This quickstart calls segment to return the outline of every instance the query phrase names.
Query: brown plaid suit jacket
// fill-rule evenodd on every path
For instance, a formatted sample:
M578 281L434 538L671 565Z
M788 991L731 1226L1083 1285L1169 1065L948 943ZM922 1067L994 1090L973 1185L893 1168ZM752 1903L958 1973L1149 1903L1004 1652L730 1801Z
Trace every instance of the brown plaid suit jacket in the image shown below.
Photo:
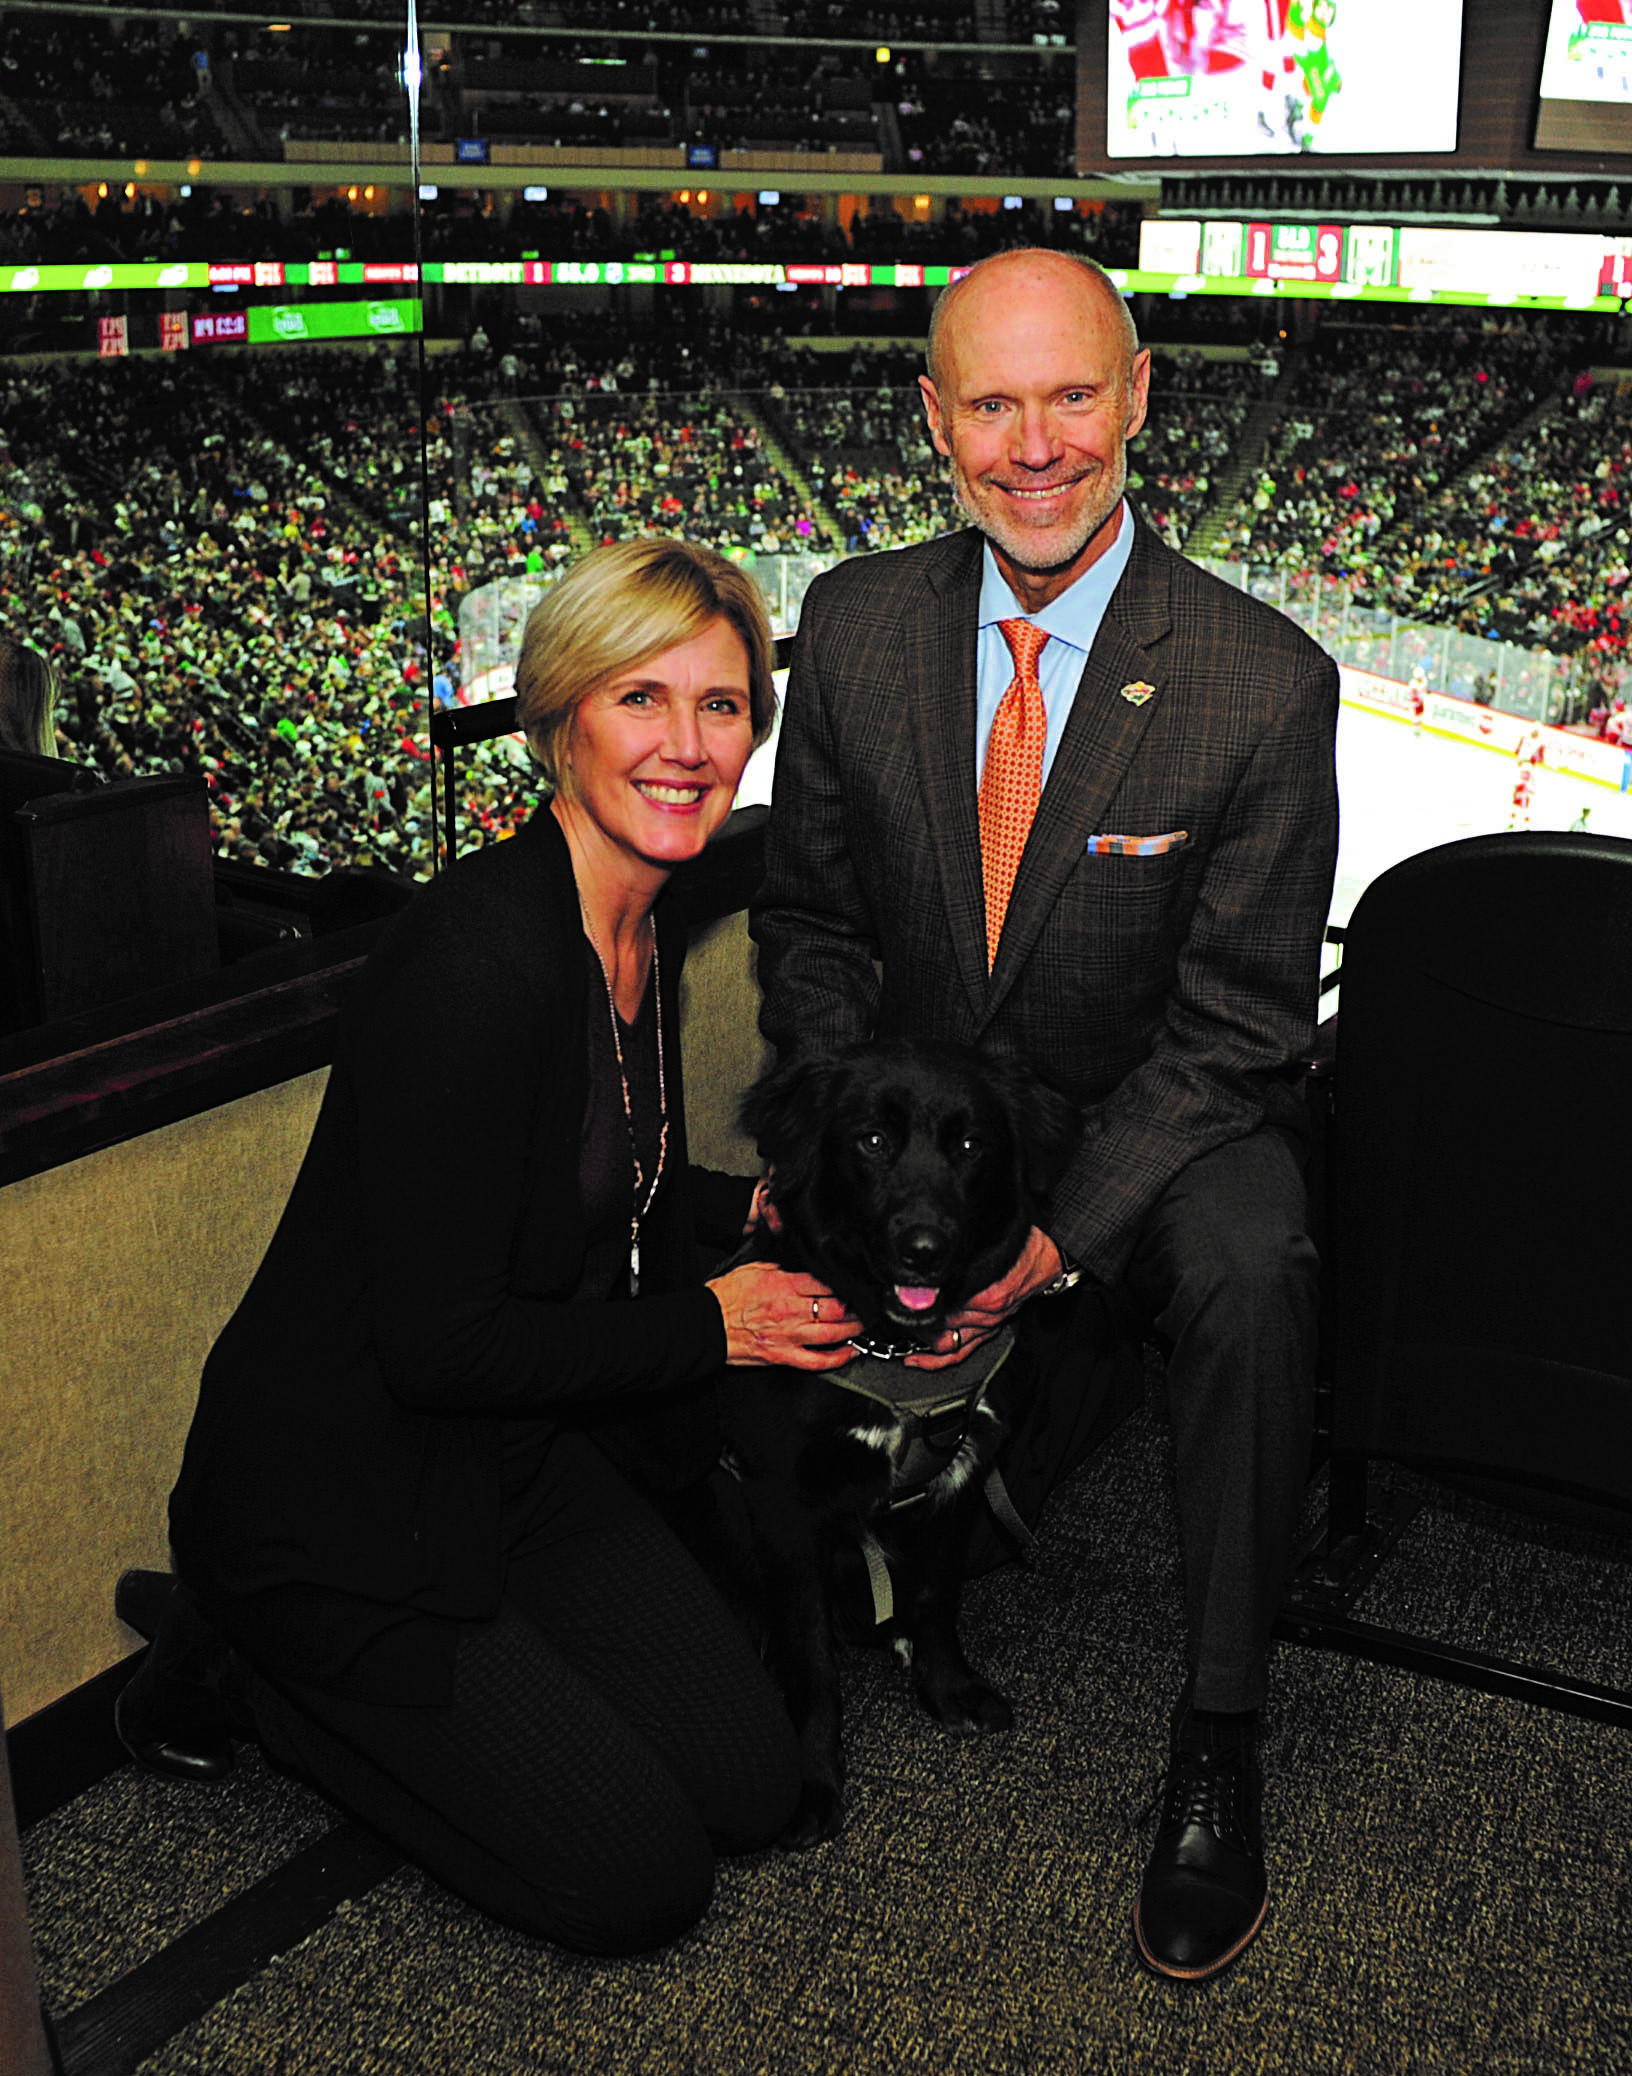
M1165 547L1143 522L1087 664L1020 868L995 968L988 976L975 785L975 656L982 536L971 531L835 567L807 593L778 749L766 879L754 908L765 1035L783 1051L902 1033L954 1039L1029 1058L1088 1107L1086 1143L1056 1196L1050 1234L1074 1258L1110 1281L1124 1269L1143 1219L1178 1171L1200 1154L1298 1110L1288 1068L1310 1036L1338 836L1334 759L1338 680L1333 661L1285 616L1223 584ZM1092 836L1172 837L1184 837L1147 856L1092 847Z

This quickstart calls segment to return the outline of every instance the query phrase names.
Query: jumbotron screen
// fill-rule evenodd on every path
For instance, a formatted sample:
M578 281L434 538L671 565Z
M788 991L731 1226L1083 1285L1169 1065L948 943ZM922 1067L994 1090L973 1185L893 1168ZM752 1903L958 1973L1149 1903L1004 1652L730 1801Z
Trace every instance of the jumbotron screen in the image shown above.
M1632 150L1632 0L1552 0L1541 74L1534 141L1537 149L1619 154Z
M1109 0L1106 147L1111 157L1229 156L1325 153L1356 155L1456 150L1463 0Z
M1539 88L1543 99L1604 102L1623 106L1632 100L1632 9L1627 0L1553 0Z

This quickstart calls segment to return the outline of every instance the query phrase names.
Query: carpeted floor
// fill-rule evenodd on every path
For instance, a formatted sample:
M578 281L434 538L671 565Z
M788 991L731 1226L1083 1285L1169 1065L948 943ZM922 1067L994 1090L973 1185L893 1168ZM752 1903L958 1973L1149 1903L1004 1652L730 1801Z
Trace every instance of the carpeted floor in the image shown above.
M1280 1648L1266 1745L1272 1898L1265 1934L1235 1971L1199 1990L1161 1983L1136 1964L1129 1922L1180 1663L1170 1468L1158 1395L1051 1506L1035 1566L998 1573L970 1589L965 1628L972 1655L1018 1703L1019 1725L1008 1738L956 1743L914 1710L902 1676L881 1653L854 1652L846 1670L852 1779L845 1832L827 1848L725 1865L711 1915L681 1946L653 1959L602 1965L563 1957L489 1923L408 1869L388 1877L139 2064L145 2076L376 2075L591 2076L830 2076L921 2070L949 2076L1402 2072L1616 2076L1632 2070L1632 1738L1624 1732L1317 1651ZM44 1991L57 2013L83 2003L321 1833L332 1813L249 1755L234 1782L217 1792L170 1788L126 1770L32 1830L24 1841ZM1504 1524L1467 1505L1422 1514L1358 1612L1632 1685L1632 1564L1590 1539Z

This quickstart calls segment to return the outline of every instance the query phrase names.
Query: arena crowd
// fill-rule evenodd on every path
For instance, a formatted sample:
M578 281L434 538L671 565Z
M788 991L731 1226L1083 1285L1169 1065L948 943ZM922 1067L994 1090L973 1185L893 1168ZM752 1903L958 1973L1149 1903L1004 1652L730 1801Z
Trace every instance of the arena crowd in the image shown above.
M464 690L459 611L471 594L504 577L540 583L590 544L656 525L759 559L885 550L941 531L957 519L921 414L915 347L861 341L827 352L775 332L756 334L690 302L658 331L609 316L492 318L455 351L428 356L425 411L409 351L317 349L12 365L0 377L0 625L52 652L63 680L58 749L106 773L201 772L220 856L314 873L368 864L422 874L433 848L426 711ZM1234 554L1340 586L1393 611L1579 655L1609 716L1625 669L1632 416L1626 394L1583 373L1603 342L1563 324L1421 328L1363 340L1335 326L1305 358L1158 353L1149 424L1131 453L1133 495L1178 547L1211 522L1248 416L1272 394L1282 443L1225 527ZM498 840L536 798L527 768L504 742L464 754L459 787L470 841Z

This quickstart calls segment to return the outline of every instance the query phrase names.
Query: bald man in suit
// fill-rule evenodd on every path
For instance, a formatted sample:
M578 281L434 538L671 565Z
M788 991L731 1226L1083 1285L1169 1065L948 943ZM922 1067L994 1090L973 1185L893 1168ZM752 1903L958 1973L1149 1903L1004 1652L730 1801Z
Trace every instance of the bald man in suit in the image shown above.
M1168 1374L1186 1588L1188 1674L1175 1713L1162 1820L1133 1914L1140 1955L1163 1975L1199 1981L1230 1964L1255 1937L1268 1907L1256 1741L1273 1622L1307 1466L1319 1268L1307 1224L1295 1059L1310 1038L1336 851L1336 667L1293 623L1169 551L1125 503L1126 443L1145 421L1150 368L1120 294L1092 262L1036 249L986 259L939 299L932 324L924 406L971 529L834 568L807 593L780 740L765 882L755 909L765 1034L784 1052L897 1034L949 1038L1028 1058L1085 1106L1084 1145L1010 1273L951 1321L924 1365L953 1365L1041 1292L1057 1312L1074 1282L1131 1295L1172 1343ZM1067 1359L1039 1378L1055 1476L1073 1467L1088 1365ZM1029 799L1013 804L1015 717L1029 700L1032 751L1047 730ZM998 857L1020 814L1018 871Z

